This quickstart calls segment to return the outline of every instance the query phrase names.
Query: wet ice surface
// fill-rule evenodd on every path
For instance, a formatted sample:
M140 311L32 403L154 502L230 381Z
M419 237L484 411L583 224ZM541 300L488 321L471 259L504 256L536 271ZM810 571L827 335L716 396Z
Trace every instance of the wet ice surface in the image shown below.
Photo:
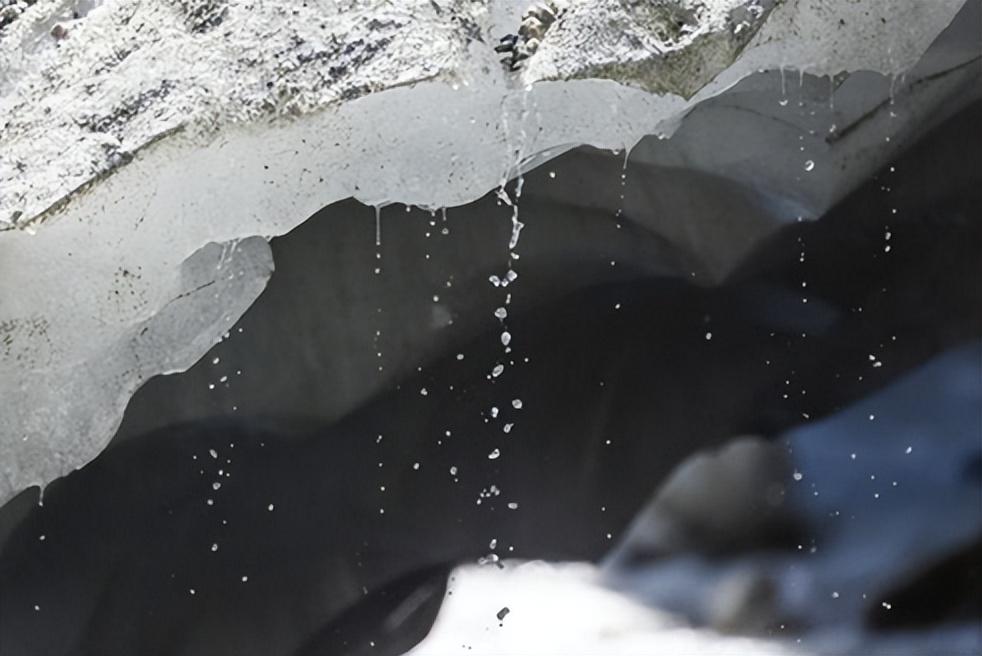
M601 568L583 564L507 563L505 569L468 567L457 570L447 598L430 636L411 653L420 656L461 653L494 655L523 654L802 654L965 655L982 653L982 632L977 618L888 632L873 631L866 622L870 612L906 612L888 594L919 570L982 536L979 475L971 469L980 452L982 393L982 344L974 343L943 354L874 395L818 423L790 431L787 437L795 473L790 488L792 504L806 520L808 541L790 552L748 552L710 561L690 554L639 566L616 556ZM719 622L721 614L733 620L732 635L723 635L704 625ZM495 610L508 606L508 616L498 622ZM757 637L733 635L756 629Z

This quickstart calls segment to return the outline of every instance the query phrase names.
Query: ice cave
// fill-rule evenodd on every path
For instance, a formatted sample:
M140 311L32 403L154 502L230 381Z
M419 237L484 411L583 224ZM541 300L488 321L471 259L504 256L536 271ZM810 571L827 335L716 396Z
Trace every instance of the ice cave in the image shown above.
M982 652L982 0L0 0L0 628L0 656L393 656L976 655Z

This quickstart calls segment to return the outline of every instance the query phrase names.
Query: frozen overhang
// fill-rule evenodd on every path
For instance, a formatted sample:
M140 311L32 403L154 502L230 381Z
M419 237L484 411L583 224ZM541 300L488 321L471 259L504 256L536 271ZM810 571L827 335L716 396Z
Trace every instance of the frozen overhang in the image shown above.
M494 48L503 35L518 31L525 5L512 2L432 1L333 3L328 8L291 2L91 0L66 11L64 2L41 0L0 9L0 392L5 406L0 423L0 502L27 486L45 483L91 460L111 438L131 393L153 374L181 371L201 357L261 293L273 267L266 239L288 231L327 205L350 196L372 205L398 202L433 208L467 204L522 170L574 145L587 144L606 149L630 148L646 135L671 135L688 112L758 71L779 70L831 76L862 69L895 76L908 71L963 4L963 0L899 1L875 7L834 0L710 0L569 2L547 8L557 18L523 30L539 42L516 72L505 71ZM940 61L934 95L935 105L963 80L959 61ZM857 118L875 125L878 116L863 106L854 109ZM828 179L826 197L844 193L842 180ZM870 149L862 142L847 152L853 157ZM880 164L880 156L867 154L868 168Z

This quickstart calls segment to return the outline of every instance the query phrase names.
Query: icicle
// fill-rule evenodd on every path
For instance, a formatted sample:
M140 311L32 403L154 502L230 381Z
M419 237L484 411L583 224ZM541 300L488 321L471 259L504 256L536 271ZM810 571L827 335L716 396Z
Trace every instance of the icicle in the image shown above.
M381 247L381 206L375 206L375 243L376 247Z

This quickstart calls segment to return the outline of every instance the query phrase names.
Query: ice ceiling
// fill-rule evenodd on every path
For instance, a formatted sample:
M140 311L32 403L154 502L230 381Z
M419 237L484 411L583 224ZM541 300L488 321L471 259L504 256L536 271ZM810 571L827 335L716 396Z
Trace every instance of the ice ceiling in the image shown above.
M92 459L112 437L130 395L150 376L184 370L222 337L262 291L274 267L266 239L285 233L327 205L350 196L373 205L398 202L432 208L463 205L570 146L629 149L646 135L670 136L691 109L727 92L745 77L770 69L828 77L837 102L851 83L844 71L873 71L900 78L916 101L903 121L882 121L883 97L866 91L860 80L841 99L844 124L862 127L827 143L833 161L849 162L853 172L873 170L889 153L882 139L925 120L965 78L958 55L946 51L915 69L918 59L964 4L963 0L897 0L886 4L830 0L675 0L663 3L605 0L552 5L563 14L543 35L536 53L516 72L505 71L493 49L502 35L516 32L527 3L502 0L412 0L300 3L290 0L182 0L166 3L149 0L41 0L0 6L0 455L0 503L30 485L44 484ZM780 187L785 162L761 162L759 170L704 143L686 163L760 186ZM815 197L796 201L817 211L849 190L847 182L830 167L814 176Z

